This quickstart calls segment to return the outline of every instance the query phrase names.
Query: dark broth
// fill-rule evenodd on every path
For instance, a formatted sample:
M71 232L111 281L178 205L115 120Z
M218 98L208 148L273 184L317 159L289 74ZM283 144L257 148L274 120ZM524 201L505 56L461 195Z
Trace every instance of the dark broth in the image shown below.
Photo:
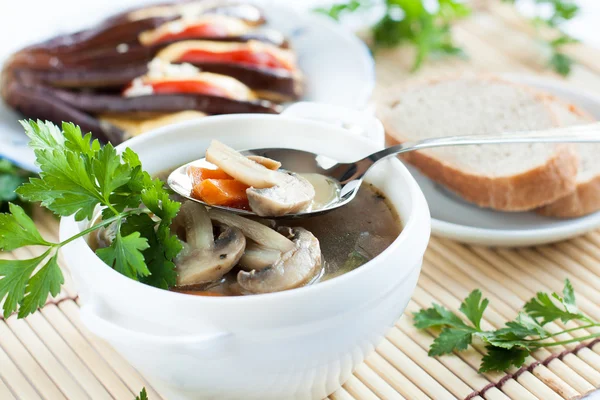
M323 215L303 220L278 220L275 226L300 226L312 232L319 240L322 253L323 266L317 274L308 284L318 283L338 276L357 268L381 253L398 237L402 229L399 217L387 199L372 184L363 184L354 200L342 208ZM239 269L235 268L220 281L199 287L195 293L205 295L215 293L233 296L242 294L235 280ZM194 290L186 289L182 291L188 294L194 294Z

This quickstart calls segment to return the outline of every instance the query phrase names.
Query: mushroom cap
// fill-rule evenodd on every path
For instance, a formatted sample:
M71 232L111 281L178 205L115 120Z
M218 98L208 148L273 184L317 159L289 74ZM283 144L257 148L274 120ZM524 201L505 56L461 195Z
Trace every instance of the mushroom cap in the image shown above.
M289 172L281 172L279 176L277 185L267 188L260 189L252 187L248 188L246 191L250 207L257 215L266 217L273 216L280 216L299 212L308 208L312 202L315 196L315 190L308 180L297 174Z
M238 273L237 280L241 287L245 290L252 293L267 293L281 291L291 289L302 285L310 280L321 266L322 258L318 239L310 232L303 228L292 228L293 235L294 249L282 254L280 259L276 263L271 266L258 271L254 270L250 272L242 271Z
M217 280L230 271L238 262L243 255L246 243L245 235L237 228L220 225L221 232L214 242L214 247L209 249L203 249L193 248L176 261L178 275L177 280L177 286L186 286L206 283Z

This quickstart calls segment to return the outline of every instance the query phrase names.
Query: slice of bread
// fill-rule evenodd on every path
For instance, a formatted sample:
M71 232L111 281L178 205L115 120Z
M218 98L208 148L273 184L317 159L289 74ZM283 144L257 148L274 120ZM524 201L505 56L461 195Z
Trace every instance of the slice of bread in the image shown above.
M600 145L586 143L575 145L580 158L576 190L570 194L537 210L540 214L562 218L568 218L579 217L600 210L600 162L598 162L598 156L600 153ZM555 98L551 98L551 107L557 116L562 126L586 124L596 120L593 116L573 105L561 101Z
M386 130L389 145L410 141L444 136L481 134L543 129L559 126L559 121L551 108L547 96L523 86L488 77L462 77L446 80L430 81L405 87L390 92L379 105L378 111ZM443 147L407 153L402 157L427 176L476 205L506 211L516 211L529 210L551 203L575 190L578 162L578 157L572 145L532 144L498 145L475 145L460 147Z

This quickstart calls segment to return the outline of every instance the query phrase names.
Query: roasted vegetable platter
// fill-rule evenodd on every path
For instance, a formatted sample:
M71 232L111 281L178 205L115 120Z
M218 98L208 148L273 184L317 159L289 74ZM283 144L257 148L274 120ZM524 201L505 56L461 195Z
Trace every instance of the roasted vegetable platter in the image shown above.
M27 45L7 58L1 71L0 90L4 103L0 118L12 110L25 117L45 119L55 122L73 121L102 141L117 144L129 138L170 123L214 115L236 113L279 113L291 102L309 100L360 108L364 106L370 95L374 79L372 59L363 43L322 15L294 12L280 3L253 3L223 0L196 0L155 4L128 10L106 17L95 25L77 32L57 35L40 42ZM20 137L1 132L0 137L0 157L7 157L26 167L30 164L20 152Z

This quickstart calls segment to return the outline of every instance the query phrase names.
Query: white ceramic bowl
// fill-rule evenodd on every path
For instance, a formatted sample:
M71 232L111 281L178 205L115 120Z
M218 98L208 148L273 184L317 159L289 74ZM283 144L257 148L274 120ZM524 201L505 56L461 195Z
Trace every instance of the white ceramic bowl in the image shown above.
M197 297L156 289L128 279L105 265L82 239L73 242L63 250L82 299L81 321L94 333L107 341L139 370L169 399L321 399L336 390L350 375L352 371L377 344L390 326L401 316L415 287L430 232L429 210L419 187L404 166L395 158L377 164L367 180L374 184L388 197L399 213L405 229L387 250L368 263L344 275L323 283L279 293L241 297ZM218 116L170 126L125 142L119 149L129 147L138 153L146 170L155 173L200 157L212 139L216 138L235 148L289 147L315 151L340 161L351 161L381 148L383 136L379 123L359 113L337 109L329 110L337 121L349 117L375 135L379 143L328 123L307 120L299 117L324 107L304 104L289 110L297 116L241 115ZM85 227L68 217L61 222L61 238L69 237Z

